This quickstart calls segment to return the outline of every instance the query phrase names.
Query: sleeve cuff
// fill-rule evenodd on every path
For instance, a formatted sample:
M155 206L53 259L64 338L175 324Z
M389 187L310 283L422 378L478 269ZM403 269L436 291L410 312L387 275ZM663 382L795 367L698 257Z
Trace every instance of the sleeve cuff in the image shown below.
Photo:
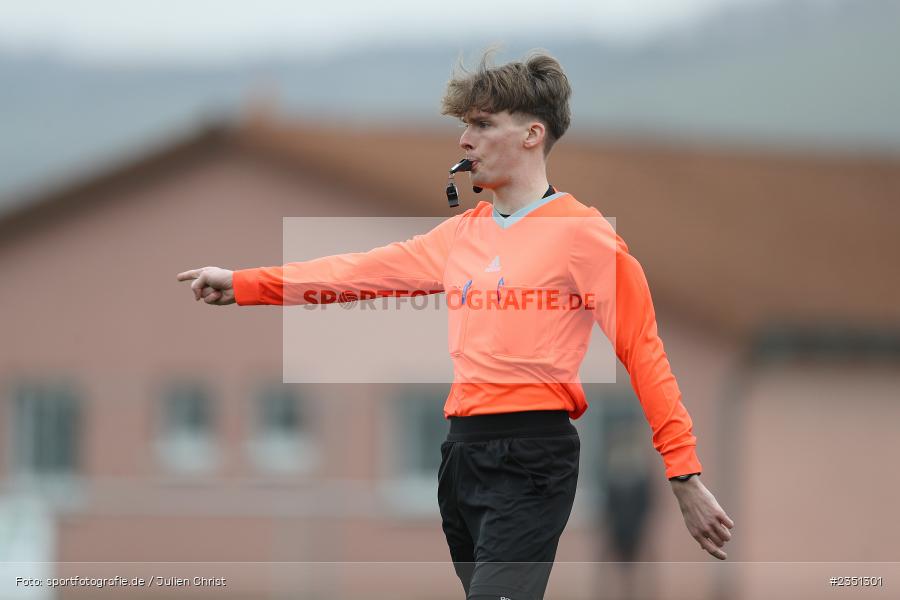
M258 269L246 269L233 271L233 279L232 283L236 302L239 305L258 305L262 303L259 297L259 282Z
M666 465L666 478L670 479L677 476L693 473L701 473L703 469L701 464L696 454L696 447L693 445L687 445L672 450L663 455L664 461Z

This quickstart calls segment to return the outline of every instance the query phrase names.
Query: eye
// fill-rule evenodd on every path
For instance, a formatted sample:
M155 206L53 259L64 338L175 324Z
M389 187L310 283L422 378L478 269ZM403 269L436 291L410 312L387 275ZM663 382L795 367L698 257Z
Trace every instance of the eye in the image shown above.
M485 121L480 121L478 124L480 128L487 128L490 124L489 122Z

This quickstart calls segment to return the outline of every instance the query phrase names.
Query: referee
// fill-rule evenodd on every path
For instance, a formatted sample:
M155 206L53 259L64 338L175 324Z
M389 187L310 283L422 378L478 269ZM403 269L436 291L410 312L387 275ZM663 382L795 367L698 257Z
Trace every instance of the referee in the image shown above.
M449 352L454 366L454 381L443 411L451 426L441 449L438 496L442 524L453 563L469 600L538 600L543 598L559 541L573 506L579 467L580 441L573 423L588 408L578 374L594 323L599 324L628 372L690 534L711 555L722 560L733 523L700 480L701 467L690 420L657 331L654 309L643 269L600 212L548 183L546 164L551 149L569 127L571 87L561 65L552 57L537 51L521 61L492 67L486 54L475 71L458 70L451 79L442 102L443 113L461 120L465 128L458 143L471 163L471 184L490 191L494 197L422 234L363 253L349 253L278 266L232 271L211 266L178 273L178 281L190 281L195 299L214 305L276 305L326 302L345 297L445 292L448 303Z

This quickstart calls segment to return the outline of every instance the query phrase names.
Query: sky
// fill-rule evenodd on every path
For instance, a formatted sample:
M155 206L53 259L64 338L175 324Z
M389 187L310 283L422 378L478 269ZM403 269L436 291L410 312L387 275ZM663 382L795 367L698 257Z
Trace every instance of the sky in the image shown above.
M416 0L340 0L308 2L301 0L255 0L251 1L187 0L164 2L107 0L33 0L0 2L0 50L19 52L50 52L83 62L173 62L213 63L270 56L321 55L374 43L412 43L547 32L606 40L615 43L635 43L669 29L685 27L716 10L732 5L775 2L771 0L487 0L466 3L457 1L439 2Z

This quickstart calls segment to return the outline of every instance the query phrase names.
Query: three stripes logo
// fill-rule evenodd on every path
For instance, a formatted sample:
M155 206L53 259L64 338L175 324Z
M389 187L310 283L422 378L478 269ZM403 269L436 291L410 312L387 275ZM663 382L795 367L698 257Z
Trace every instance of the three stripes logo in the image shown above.
M486 267L485 272L499 272L501 269L500 259L499 255L494 257L490 264Z

